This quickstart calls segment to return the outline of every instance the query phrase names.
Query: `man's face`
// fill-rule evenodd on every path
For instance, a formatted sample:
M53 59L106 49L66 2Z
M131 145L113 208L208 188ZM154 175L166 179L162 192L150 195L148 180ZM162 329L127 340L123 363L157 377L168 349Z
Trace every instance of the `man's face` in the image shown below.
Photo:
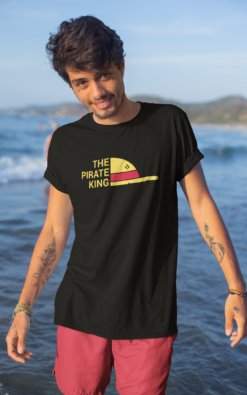
M124 84L122 78L124 71L124 59L120 69L115 65L113 64L109 66L102 72L74 71L68 68L66 70L69 77L72 89L79 100L88 110L93 112L96 117L103 120L111 117L117 114L118 110L121 105L125 95ZM107 103L101 105L98 103L107 101Z

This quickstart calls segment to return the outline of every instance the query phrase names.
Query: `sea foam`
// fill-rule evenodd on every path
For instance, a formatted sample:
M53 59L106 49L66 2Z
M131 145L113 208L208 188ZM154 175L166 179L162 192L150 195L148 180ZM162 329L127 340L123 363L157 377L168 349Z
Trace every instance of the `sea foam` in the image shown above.
M47 166L47 162L45 158L39 157L30 157L25 155L21 157L14 159L8 156L0 157L0 184L6 184L10 182L23 181L34 181L42 179Z

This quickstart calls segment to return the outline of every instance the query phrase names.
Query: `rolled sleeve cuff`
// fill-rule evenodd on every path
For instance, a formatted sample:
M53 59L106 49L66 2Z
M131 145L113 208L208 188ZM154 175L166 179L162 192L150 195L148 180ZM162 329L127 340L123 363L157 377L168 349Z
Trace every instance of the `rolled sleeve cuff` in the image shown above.
M66 187L59 182L49 170L50 169L46 169L45 173L44 174L44 178L50 182L55 188L61 192L68 194L68 191Z
M200 160L204 158L204 155L201 153L199 149L197 149L188 159L181 169L180 168L179 172L177 176L177 181L180 182L191 170Z

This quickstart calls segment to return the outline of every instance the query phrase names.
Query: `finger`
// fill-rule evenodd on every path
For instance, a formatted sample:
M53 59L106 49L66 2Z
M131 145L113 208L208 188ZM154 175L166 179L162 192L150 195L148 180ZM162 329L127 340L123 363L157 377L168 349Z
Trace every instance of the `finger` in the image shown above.
M26 349L22 354L18 353L17 349L18 335L16 332L15 334L11 334L12 336L7 339L6 337L7 345L8 355L15 360L20 362L24 362L26 356L32 357L34 355L30 351ZM22 358L23 356L24 358L24 359Z
M233 330L233 315L228 313L227 313L225 315L225 332L227 336L230 336Z
M27 351L27 355L33 356L33 353L26 350Z
M28 353L22 353L24 354L20 355L26 359L31 359L33 355L31 355Z
M17 362L20 362L25 363L25 358L22 356L18 354L16 346L17 342L18 339L13 337L7 339L7 346L8 356Z
M18 342L17 350L19 354L23 354L25 350L26 346L25 341L25 337L26 333L24 332L20 332L19 330L18 337L19 335Z
M25 353L19 354L17 352L17 356L21 358L24 358L25 361L27 361L31 359L32 357L33 356L28 353L24 352Z
M23 353L22 355L27 354L29 355L33 355L33 353L27 349L26 349Z
M234 331L231 336L233 337L239 335L237 334L239 333Z
M236 338L235 338L231 344L231 347L233 347L240 342L240 341L244 336L244 327L238 327L238 330Z
M23 358L26 360L30 360L32 357L30 355L26 354L22 356L24 357Z

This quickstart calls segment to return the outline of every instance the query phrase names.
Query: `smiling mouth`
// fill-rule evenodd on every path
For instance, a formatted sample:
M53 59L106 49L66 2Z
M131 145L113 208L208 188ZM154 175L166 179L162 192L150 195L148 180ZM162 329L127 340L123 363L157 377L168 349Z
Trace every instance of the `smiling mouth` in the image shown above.
M110 104L112 97L112 96L110 97L106 100L104 102L98 103L93 103L96 107L101 108L105 108Z

